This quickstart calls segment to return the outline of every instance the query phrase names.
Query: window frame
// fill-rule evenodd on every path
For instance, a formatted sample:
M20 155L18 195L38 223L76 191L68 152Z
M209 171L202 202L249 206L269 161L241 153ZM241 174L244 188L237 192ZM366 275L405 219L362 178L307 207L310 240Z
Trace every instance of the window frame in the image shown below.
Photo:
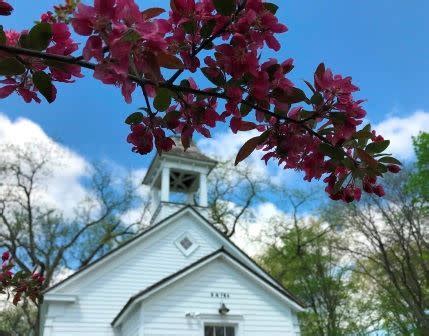
M205 336L206 327L216 328L217 327L222 327L226 330L227 327L232 327L234 330L234 335L232 336L238 336L238 324L232 323L213 322L205 322L203 326L203 336ZM223 335L226 336L226 333ZM215 334L214 336L216 336Z
M243 315L237 314L229 314L225 316L222 316L218 314L201 314L199 319L200 321L199 325L200 335L204 336L205 330L205 325L218 325L235 326L235 336L244 336L244 333L246 322Z
M183 232L175 241L175 244L177 248L181 251L184 256L190 256L199 246L193 236L187 232ZM188 248L189 249L186 249L182 246L181 241L186 238L193 244Z

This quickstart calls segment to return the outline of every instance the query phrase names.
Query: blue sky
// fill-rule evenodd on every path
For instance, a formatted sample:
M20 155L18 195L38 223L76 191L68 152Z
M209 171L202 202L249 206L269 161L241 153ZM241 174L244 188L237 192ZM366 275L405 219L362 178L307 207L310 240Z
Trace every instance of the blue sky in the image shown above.
M317 64L323 61L336 72L352 76L361 89L360 97L368 99L366 106L369 119L375 123L380 123L393 116L397 116L399 124L417 110L429 111L429 87L427 80L429 73L429 45L427 41L429 34L429 25L426 15L429 11L429 1L416 0L411 3L398 0L356 1L274 0L280 6L279 17L289 28L289 32L281 36L282 50L275 56L280 59L294 58L296 62L293 78L296 82L302 79L310 79ZM46 103L26 105L16 96L0 101L0 112L14 120L19 117L27 118L40 125L49 136L77 152L88 160L109 159L129 169L137 169L147 166L150 159L133 154L125 140L129 130L122 120L143 103L140 96L135 93L133 104L127 105L123 100L118 89L106 86L93 79L88 72L86 77L74 84L60 85L57 101L51 105ZM60 0L32 1L10 0L16 9L13 16L1 19L5 28L27 29L40 13ZM140 0L139 5L147 7L168 5L169 1L165 0L154 1ZM266 56L274 55L267 52Z

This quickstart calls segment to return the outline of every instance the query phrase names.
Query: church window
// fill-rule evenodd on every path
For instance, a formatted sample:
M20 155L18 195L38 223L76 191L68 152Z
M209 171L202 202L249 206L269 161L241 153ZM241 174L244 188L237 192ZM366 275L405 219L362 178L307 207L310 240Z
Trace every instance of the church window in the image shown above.
M233 326L215 325L205 325L205 331L204 336L235 336L235 329Z
M194 240L190 234L186 233L184 233L177 239L175 243L178 249L186 256L188 256L194 252L198 247L198 245Z
M188 250L193 244L191 240L187 237L184 237L180 242L181 246L186 250Z

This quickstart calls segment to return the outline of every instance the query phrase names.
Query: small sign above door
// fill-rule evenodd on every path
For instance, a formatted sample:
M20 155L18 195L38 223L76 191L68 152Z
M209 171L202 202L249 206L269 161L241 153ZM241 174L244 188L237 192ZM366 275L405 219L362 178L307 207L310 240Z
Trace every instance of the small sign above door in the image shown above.
M228 299L230 298L230 293L224 292L211 292L211 298L215 298Z

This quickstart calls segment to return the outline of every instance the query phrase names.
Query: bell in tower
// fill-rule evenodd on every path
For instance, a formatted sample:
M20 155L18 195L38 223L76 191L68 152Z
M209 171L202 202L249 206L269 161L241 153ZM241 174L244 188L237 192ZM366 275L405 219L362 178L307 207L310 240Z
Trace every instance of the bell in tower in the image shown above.
M176 144L172 150L161 155L157 154L151 163L147 173L143 181L144 184L150 187L152 204L152 223L158 222L188 204L203 208L206 208L208 204L208 196L207 177L217 162L203 154L192 141L189 148L185 151L181 143L180 137L172 137Z

